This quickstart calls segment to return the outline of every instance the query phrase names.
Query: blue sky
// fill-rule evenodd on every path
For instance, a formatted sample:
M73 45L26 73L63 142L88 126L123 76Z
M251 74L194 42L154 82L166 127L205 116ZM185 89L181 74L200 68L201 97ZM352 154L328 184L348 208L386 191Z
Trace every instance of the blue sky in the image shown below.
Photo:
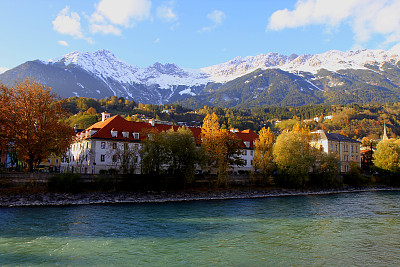
M92 52L101 49L108 49L123 61L141 67L146 67L156 62L165 63L174 63L185 68L199 68L225 62L237 56L253 56L263 53L276 52L284 55L321 53L334 49L344 51L366 48L371 49L388 49L400 42L400 0L248 0L244 1L232 0L68 0L0 0L0 16L2 23L0 30L0 69L12 68L29 60L56 58L73 51Z

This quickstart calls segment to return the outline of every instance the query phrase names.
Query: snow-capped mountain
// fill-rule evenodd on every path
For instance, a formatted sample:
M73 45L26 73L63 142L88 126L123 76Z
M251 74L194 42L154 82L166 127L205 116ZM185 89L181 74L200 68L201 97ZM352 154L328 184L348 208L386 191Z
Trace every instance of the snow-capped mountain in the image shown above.
M185 69L171 63L164 64L156 63L146 68L141 68L122 61L109 51L101 50L92 53L73 52L58 58L45 61L41 60L29 61L0 75L0 82L12 86L15 81L29 77L33 77L39 82L51 87L62 97L76 96L102 98L113 95L124 97L143 103L159 104L179 101L184 104L191 105L250 106L267 105L300 105L308 103L337 103L400 100L400 44L388 51L380 50L364 50L343 52L334 50L314 55L300 55L293 54L289 56L273 53L244 57L237 57L225 63L198 69Z
M315 74L321 69L325 69L331 71L335 71L347 69L369 69L364 65L375 65L379 66L386 62L397 64L400 59L400 49L392 49L388 51L380 50L363 50L343 52L342 51L332 50L325 53L313 55L303 55L299 56L295 54L288 56L273 53L263 54L255 56L249 56L244 58L238 57L228 62L200 69L205 73L209 74L212 81L223 83L235 79L258 69L278 68L290 72L309 72Z
M209 81L208 76L202 73L198 70L187 69L183 69L174 64L170 64L168 63L164 65L158 62L147 68L142 69L136 66L131 65L122 61L109 51L105 50L100 50L92 53L84 52L86 53L73 52L62 57L48 60L45 64L64 64L66 67L72 64L80 67L88 72L93 74L101 79L112 79L123 84L134 84L159 85L161 89L169 89L174 86L178 85L195 86L205 84Z

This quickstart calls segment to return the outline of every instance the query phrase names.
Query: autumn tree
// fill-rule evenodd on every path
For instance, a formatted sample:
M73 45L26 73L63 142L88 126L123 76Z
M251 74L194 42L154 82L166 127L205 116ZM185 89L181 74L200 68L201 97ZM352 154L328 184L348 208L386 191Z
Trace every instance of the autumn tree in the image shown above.
M277 180L278 184L293 187L303 186L309 179L309 172L312 168L315 160L314 148L309 144L312 139L312 136L307 128L298 124L296 124L291 132L285 132L278 136L276 142L273 147L273 156L279 172L279 176Z
M73 130L67 124L62 121L66 118L66 113L62 108L57 95L51 92L51 88L42 85L31 79L18 82L12 89L3 85L0 86L0 111L1 115L0 126L0 137L2 145L16 152L18 159L26 164L31 172L43 159L48 157L51 153L60 154L66 150L72 140Z
M264 126L259 132L259 138L255 140L254 155L253 162L253 166L254 170L253 177L258 181L264 182L269 180L276 167L273 161L273 155L272 151L275 138L275 134L271 131L269 127L266 130Z
M383 170L388 172L391 179L390 183L399 184L400 164L400 139L390 139L388 140L383 140L378 143L376 150L374 154L374 162L375 166Z
M204 119L201 133L202 145L208 159L208 165L213 168L217 169L218 173L218 185L225 186L227 182L227 173L230 168L235 165L239 166L244 164L240 157L241 153L241 140L238 138L231 132L225 129L221 129L218 120L218 116L214 113L206 115Z

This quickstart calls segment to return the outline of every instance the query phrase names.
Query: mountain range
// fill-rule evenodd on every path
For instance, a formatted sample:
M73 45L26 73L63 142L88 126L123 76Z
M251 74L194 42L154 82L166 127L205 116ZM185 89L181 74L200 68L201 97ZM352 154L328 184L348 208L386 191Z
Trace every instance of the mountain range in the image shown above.
M198 69L186 69L170 63L164 64L156 63L146 68L140 68L119 60L110 51L102 50L91 53L72 52L59 58L51 59L46 61L40 60L29 61L0 74L0 82L8 86L13 86L16 81L29 77L35 78L37 82L50 86L63 98L74 96L89 97L98 99L114 95L146 104L154 104L177 103L194 108L206 105L226 107L239 107L246 108L266 105L279 106L296 106L308 104L334 104L400 101L400 50L395 47L389 50L363 50L344 52L333 50L321 54L309 55L294 55L287 56L276 53L271 53L245 57L237 57L225 63Z

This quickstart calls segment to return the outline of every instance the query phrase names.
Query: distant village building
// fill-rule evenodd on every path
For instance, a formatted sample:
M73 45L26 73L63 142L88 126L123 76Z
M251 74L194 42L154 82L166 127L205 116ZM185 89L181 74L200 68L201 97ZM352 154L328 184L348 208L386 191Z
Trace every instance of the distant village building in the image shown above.
M318 134L318 137L317 141L313 141L313 145L320 148L327 153L333 152L338 154L340 161L340 171L343 173L349 171L351 162L356 162L361 168L361 151L360 153L361 142L337 133L327 133L322 130L317 131L312 133Z

